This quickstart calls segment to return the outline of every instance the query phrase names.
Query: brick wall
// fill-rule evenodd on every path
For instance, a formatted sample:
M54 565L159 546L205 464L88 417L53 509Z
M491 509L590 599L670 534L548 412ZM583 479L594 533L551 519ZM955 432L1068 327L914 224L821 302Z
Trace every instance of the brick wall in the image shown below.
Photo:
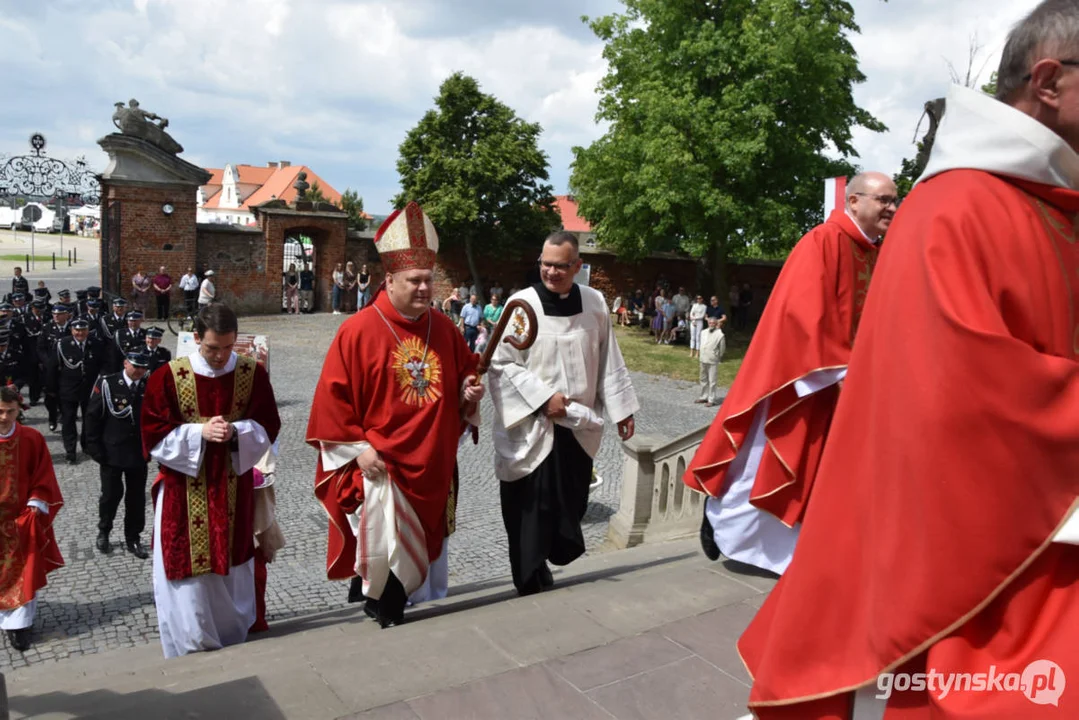
M214 224L198 224L197 229L197 246L196 261L198 270L212 269L215 273L213 280L218 299L227 304L240 314L256 314L271 313L280 310L280 281L273 285L267 275L267 244L263 234L258 228L245 228ZM278 266L282 260L278 256Z
M147 187L111 181L106 185L106 198L103 202L104 207L115 201L120 201L122 242L118 253L120 278L102 278L102 286L111 293L121 292L125 297L130 295L130 280L140 267L148 274L155 274L162 264L177 282L187 267L196 263L195 187L184 185L163 185ZM170 215L165 215L161 208L167 203L173 205L175 211ZM174 302L183 296L176 289ZM101 257L102 267L107 266L106 259ZM103 254L106 244L101 244Z
M335 263L344 261L346 250L347 216L343 214L337 217L320 215L308 215L294 211L264 210L259 213L261 227L265 238L265 267L263 281L267 294L276 293L276 310L272 309L267 299L266 312L280 312L281 303L284 245L284 238L301 234L312 238L315 249L314 260L315 284L315 307L317 311L328 311L331 306L332 275Z

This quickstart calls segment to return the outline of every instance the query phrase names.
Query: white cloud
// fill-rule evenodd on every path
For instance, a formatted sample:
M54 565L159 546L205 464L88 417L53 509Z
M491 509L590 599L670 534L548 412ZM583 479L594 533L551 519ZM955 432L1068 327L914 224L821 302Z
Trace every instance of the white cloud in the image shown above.
M171 118L169 129L185 148L185 158L208 165L285 159L310 165L339 189L355 187L373 212L385 212L396 189L397 146L430 105L442 80L454 70L467 72L526 119L542 123L555 191L566 190L572 145L586 145L603 131L593 123L598 98L594 88L605 72L601 45L578 18L617 10L616 0L551 0L541 3L494 0L227 0L104 0L92 3L28 3L0 0L0 66L5 67L5 112L0 118L0 152L23 152L29 132L44 131L55 155L83 153L101 169L107 161L93 141L111 131L112 102L136 97L148 109ZM949 77L945 57L964 70L968 37L976 31L987 52L998 52L1009 26L1035 3L1010 0L854 0L863 34L852 39L868 81L855 90L856 99L891 128L887 134L855 133L862 166L893 172L913 151L911 140L923 102L945 93Z

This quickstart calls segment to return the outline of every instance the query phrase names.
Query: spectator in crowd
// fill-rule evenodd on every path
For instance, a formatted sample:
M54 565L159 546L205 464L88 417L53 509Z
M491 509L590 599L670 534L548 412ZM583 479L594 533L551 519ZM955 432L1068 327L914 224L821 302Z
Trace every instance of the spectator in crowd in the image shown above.
M713 407L717 401L717 383L718 365L722 360L725 350L725 338L720 326L720 321L716 318L708 318L708 328L701 333L700 350L699 354L701 395L695 402L704 404L708 407Z
M345 268L343 280L343 286L342 311L347 314L354 312L357 296L358 278L352 261L348 261Z
M492 327L498 323L504 309L501 303L501 296L492 292L491 297L491 302L485 306L483 314L485 321Z
M314 287L315 277L310 265L305 262L303 268L300 273L300 282L299 286L300 304L301 311L308 313L314 312Z
M185 308L189 314L193 314L196 310L200 286L200 282L192 267L188 267L185 275L183 275L180 281L180 288L184 295Z
M729 299L728 306L732 320L736 320L739 317L740 293L739 285L735 282L731 282L729 293Z
M213 270L205 270L204 277L199 289L198 302L200 310L212 304L216 299L216 290L214 282L215 274Z
M486 349L489 339L489 324L485 321L481 321L475 343L474 351L481 354Z
M495 281L490 289L490 294L492 298L496 295L500 298L505 297L503 289L500 282Z
M459 325L461 309L464 303L461 299L460 289L455 287L447 298L442 302L442 311L449 316L455 325Z
M646 315L645 308L645 300L642 289L638 289L630 300L629 304L630 310L633 316L632 321L641 327L645 327L645 319Z
M463 332L464 338L470 350L475 352L475 345L483 315L482 311L478 303L478 299L477 295L471 294L468 303L462 308L461 315L461 328Z
M710 299L710 303L706 311L707 318L712 319L716 319L720 321L720 327L727 322L727 316L724 310L720 305L718 296L713 295Z
M345 287L344 278L343 263L337 262L332 276L333 284L331 301L333 314L337 315L341 314L341 302Z
M670 344L673 337L673 331L678 313L677 306L672 297L667 299L662 309L663 322L662 340L664 344Z
M671 299L675 304L679 315L687 315L691 305L690 297L687 295L684 287L679 287L677 292Z
M19 292L30 294L29 285L27 278L23 276L21 267L16 266L13 271L14 275L12 279L12 294Z
M370 302L371 294L370 287L371 277L366 264L363 264L357 278L357 305L358 309L362 309Z
M656 294L653 300L653 307L654 313L651 328L657 344L662 343L664 332L664 310L667 300L661 288L657 287Z
M298 297L299 277L297 272L295 263L290 263L284 278L285 308L289 314L298 314L299 310L298 303Z
M170 275L168 274L165 266L160 266L158 272L154 277L152 283L156 301L157 319L164 320L168 318L170 306L170 295L172 287L172 280Z
M707 306L704 304L703 295L697 295L693 304L690 308L688 316L690 327L690 357L699 357L701 335L704 328L707 317Z
M134 308L142 312L145 317L149 312L150 290L152 286L152 281L150 277L144 273L143 268L139 267L136 273L132 278L132 287L133 285L132 297Z

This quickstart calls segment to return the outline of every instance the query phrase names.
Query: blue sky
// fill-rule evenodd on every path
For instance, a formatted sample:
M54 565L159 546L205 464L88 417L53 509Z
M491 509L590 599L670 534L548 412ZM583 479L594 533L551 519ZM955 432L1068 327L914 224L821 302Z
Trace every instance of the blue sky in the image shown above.
M24 153L31 132L46 134L51 155L68 158L82 154L99 171L108 161L94 141L111 131L112 103L137 98L144 108L170 118L169 132L185 147L184 158L204 166L284 160L310 165L339 191L357 189L371 213L385 214L397 189L397 145L431 105L440 83L451 71L464 70L524 118L543 124L542 146L549 156L555 192L566 192L573 145L586 145L603 132L594 122L596 84L603 74L602 46L579 19L619 10L615 0L396 0L382 2L311 0L0 0L0 91L5 112L0 113L0 154ZM852 0L863 34L851 38L868 81L855 90L856 99L890 127L883 136L859 131L855 136L863 167L893 173L913 151L912 140L924 101L944 94L951 79L949 63L963 73L972 37L982 46L976 65L988 80L1010 26L1037 4L1030 0Z

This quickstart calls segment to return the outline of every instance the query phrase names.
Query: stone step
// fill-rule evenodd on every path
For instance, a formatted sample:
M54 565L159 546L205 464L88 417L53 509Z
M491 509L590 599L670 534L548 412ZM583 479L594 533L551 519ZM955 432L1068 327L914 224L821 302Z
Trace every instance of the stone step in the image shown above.
M365 617L359 605L282 622L242 645L165 661L157 643L7 673L11 718L172 719L247 717L323 720L356 717L398 717L379 708L401 706L401 717L454 717L454 713L437 715L439 693L454 693L467 704L471 695L492 700L474 684L507 683L518 689L554 684L575 701L591 707L618 700L608 688L656 672L656 681L672 673L698 679L713 677L725 710L709 717L734 717L743 713L749 683L733 644L774 582L769 578L738 573L704 558L695 541L678 541L589 556L555 572L555 589L531 597L517 598L508 579L458 588L448 598L409 609L406 624L383 631ZM568 716L552 710L540 716ZM603 717L622 716L608 709Z

